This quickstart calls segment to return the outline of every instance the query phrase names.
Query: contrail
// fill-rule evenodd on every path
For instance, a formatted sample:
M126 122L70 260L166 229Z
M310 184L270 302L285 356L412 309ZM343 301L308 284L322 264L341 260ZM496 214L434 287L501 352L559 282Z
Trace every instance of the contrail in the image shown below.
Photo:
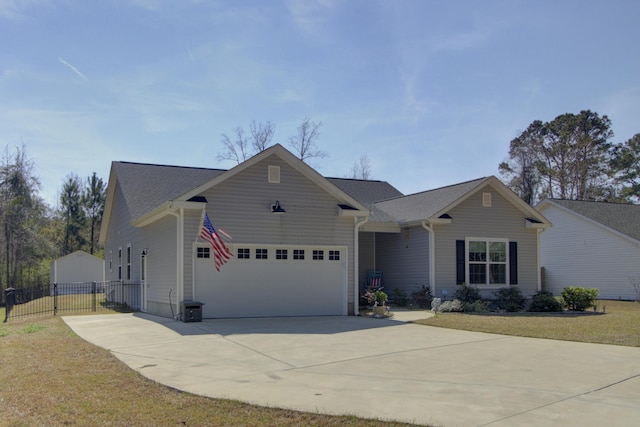
M88 80L86 76L77 69L77 68L60 57L59 56L59 61L64 65L71 69L74 73L80 77L85 80Z

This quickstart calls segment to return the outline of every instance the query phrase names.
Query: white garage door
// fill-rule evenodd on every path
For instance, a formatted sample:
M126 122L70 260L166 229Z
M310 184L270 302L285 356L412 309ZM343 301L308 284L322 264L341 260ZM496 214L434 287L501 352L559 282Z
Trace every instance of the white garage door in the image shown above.
M235 244L233 249L234 257L217 272L208 247L197 247L195 261L194 300L205 303L203 310L203 318L295 316L326 315L347 315L347 253L345 247L311 246L242 245Z

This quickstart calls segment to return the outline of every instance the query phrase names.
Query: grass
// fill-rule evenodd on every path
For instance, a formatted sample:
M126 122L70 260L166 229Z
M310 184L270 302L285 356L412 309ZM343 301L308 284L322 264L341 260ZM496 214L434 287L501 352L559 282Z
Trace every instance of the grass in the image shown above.
M579 313L520 313L498 314L494 313L482 314L439 313L434 317L414 322L425 325L481 332L539 338L640 347L640 303L625 301L597 301L599 309L606 305L606 314L589 312Z
M72 425L117 426L300 426L409 426L409 424L360 419L352 416L334 416L260 407L229 400L207 398L177 391L149 380L129 368L105 350L92 345L76 336L59 317L48 316L36 319L20 319L0 324L0 405L3 409L1 425L6 426L67 426ZM415 323L442 327L511 335L640 347L640 303L601 300L597 306L607 305L606 314L552 314L518 313L501 315L446 313ZM4 308L0 308L0 318L4 320Z
M0 406L2 410L0 426L132 426L345 426L409 426L409 424L360 419L353 416L336 416L260 407L229 400L207 398L177 391L149 380L129 368L105 350L92 345L75 335L59 317L50 316L36 319L13 320L8 323L0 323ZM4 320L4 310L0 307L0 314Z

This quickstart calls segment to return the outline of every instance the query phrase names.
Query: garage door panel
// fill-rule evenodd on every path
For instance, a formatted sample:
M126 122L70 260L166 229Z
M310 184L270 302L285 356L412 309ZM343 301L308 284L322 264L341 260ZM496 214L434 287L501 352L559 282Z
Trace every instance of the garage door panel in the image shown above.
M195 299L205 303L203 307L203 318L243 317L298 316L311 315L345 315L346 281L346 248L329 247L305 248L305 260L247 259L233 258L217 272L211 259L201 259L196 262ZM325 259L320 261L311 259L313 249L324 249ZM327 259L329 250L340 250L341 256L340 261L331 261ZM276 254L274 248L269 248L269 256L272 257ZM290 250L287 256L292 257L293 247L286 247ZM254 248L250 250L253 257Z

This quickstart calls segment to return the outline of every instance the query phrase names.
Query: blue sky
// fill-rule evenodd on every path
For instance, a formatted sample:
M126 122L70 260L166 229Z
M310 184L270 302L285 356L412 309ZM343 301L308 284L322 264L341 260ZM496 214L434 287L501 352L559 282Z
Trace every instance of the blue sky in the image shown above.
M343 178L362 155L369 157L373 178L388 181L406 194L498 173L498 164L506 158L510 141L535 120L551 120L559 114L589 109L611 118L616 142L624 142L640 130L640 2L636 0L577 1L561 0L496 1L368 0L271 1L67 0L0 0L0 147L25 145L42 183L41 195L53 205L65 176L72 172L86 178L94 171L106 181L111 160L118 160L230 169L233 163L217 161L222 133L231 135L235 127L269 120L277 126L273 141L286 145L304 116L322 124L318 145L330 157L312 162L321 174Z

